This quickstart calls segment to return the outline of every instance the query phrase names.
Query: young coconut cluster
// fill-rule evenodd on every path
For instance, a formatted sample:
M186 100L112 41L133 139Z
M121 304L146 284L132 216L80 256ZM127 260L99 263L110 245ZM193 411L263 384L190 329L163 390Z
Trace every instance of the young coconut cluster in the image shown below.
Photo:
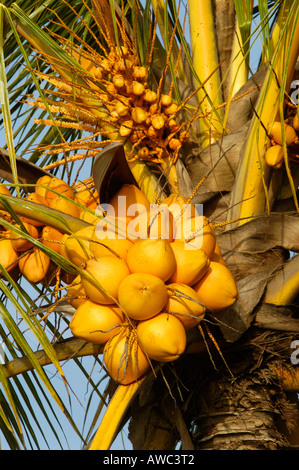
M117 47L110 45L110 51L103 56L96 53L92 56L87 55L87 62L94 65L91 72L83 76L87 83L87 88L80 89L80 84L76 86L76 102L74 102L74 91L63 78L53 81L53 76L49 77L43 74L41 76L54 84L62 92L65 99L53 104L53 100L49 101L48 107L39 99L33 103L30 99L29 103L42 109L50 109L54 115L59 111L62 126L78 126L77 120L81 129L98 135L100 129L107 142L118 140L124 140L129 142L127 156L128 160L140 159L161 163L168 158L176 159L183 143L189 139L188 131L190 123L179 123L178 118L181 107L172 98L172 86L168 92L162 92L163 79L154 90L150 83L150 69L140 64L133 46L128 45ZM89 151L89 155L93 155L98 152L99 145L92 135L90 140L85 139L65 144L50 146L48 152L58 152L81 148ZM87 113L84 100L88 88L89 102L95 104L96 110L101 109L102 116L100 122L97 114ZM50 120L36 119L36 123L51 124ZM82 70L78 70L78 75L82 74Z
M62 250L64 246L65 235L57 229L27 217L20 216L18 225L7 211L1 211L1 217L5 219L15 227L8 229L2 226L0 241L0 262L5 269L16 277L21 273L27 280L33 283L45 282L50 284L55 282L55 273L57 267L43 250L34 245L28 236L41 242L46 246L59 254L63 254ZM90 213L86 209L95 209L99 203L97 192L84 189L76 191L60 178L44 175L36 183L35 190L23 198L38 204L55 209L79 218L90 218ZM0 194L11 196L8 187L2 184L0 188ZM64 270L60 277L68 283L72 277Z
M137 150L134 154L134 158L145 160L160 161L174 151L178 151L183 143L188 137L187 133L181 130L181 125L175 120L179 109L178 105L174 102L169 94L163 94L160 90L154 91L149 86L148 68L139 65L135 55L130 53L127 47L123 46L118 49L112 50L107 57L101 59L98 67L94 73L96 79L104 84L106 92L101 94L101 100L109 111L109 120L119 127L120 136L128 139Z
M236 284L222 257L216 241L214 227L205 217L201 217L201 227L196 226L196 208L181 195L171 195L160 205L153 208L143 193L133 185L124 185L105 208L104 217L92 227L93 232L90 237L83 237L84 243L80 239L82 232L68 238L74 249L67 251L71 261L78 265L80 273L68 290L69 302L77 309L70 322L70 328L73 334L90 342L103 345L103 360L110 376L119 383L127 384L139 379L150 369L152 361L165 362L175 361L184 353L186 346L186 331L199 325L207 311L214 312L228 307L234 303L238 296ZM182 228L182 212L187 207L191 208L190 226L186 233ZM125 215L120 209L125 203Z
M298 163L299 155L299 122L298 115L291 112L291 115L286 118L283 124L279 121L274 122L270 131L271 143L270 147L266 150L265 159L268 165L276 169L281 168L284 162L283 139L282 135L284 126L285 140L287 148L288 161L294 163Z

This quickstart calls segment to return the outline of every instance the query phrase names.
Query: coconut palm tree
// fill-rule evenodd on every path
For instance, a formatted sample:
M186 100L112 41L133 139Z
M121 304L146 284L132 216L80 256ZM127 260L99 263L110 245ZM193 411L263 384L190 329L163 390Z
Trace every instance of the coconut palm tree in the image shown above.
M0 175L11 194L0 194L3 241L10 229L50 262L47 275L35 280L20 270L26 251L8 263L1 261L1 337L4 354L1 369L0 429L10 449L41 446L38 434L44 435L35 411L39 409L55 438L60 442L60 424L56 410L61 410L86 449L107 449L127 422L133 449L169 450L228 449L291 449L298 444L298 372L297 365L298 301L298 84L297 64L299 44L298 1L189 0L187 7L174 1L110 2L105 0L24 2L0 4L0 57L2 121L7 142L1 151ZM234 277L239 296L232 305L215 312L208 308L200 325L187 331L186 348L178 360L156 363L143 378L126 385L111 380L103 363L103 346L72 336L68 321L76 308L67 302L67 288L82 268L45 243L44 236L33 237L24 226L26 218L78 240L78 230L87 230L91 223L87 219L29 200L41 176L62 178L75 192L83 188L97 191L101 202L108 202L124 183L136 184L153 204L174 193L184 196L188 202L203 205L203 213L213 226L222 258ZM73 363L87 380L91 400L98 400L98 409L87 432L80 431L68 402L72 389L62 363ZM64 399L47 371L48 364L60 378L68 397ZM250 59L257 41L262 45L257 70L252 72ZM92 374L79 359L84 356L94 358ZM221 283L211 296L221 297ZM84 208L77 198L75 207ZM33 400L26 398L29 389Z

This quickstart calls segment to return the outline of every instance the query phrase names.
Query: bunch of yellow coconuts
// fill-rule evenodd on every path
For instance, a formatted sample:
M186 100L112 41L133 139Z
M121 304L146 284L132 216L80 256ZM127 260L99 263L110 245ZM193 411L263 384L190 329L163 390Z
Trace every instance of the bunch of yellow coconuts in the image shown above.
M216 241L213 225L204 217L199 218L201 224L195 241L193 222L196 218L195 206L187 203L187 199L179 195L172 195L153 208L143 193L134 185L124 185L107 205L106 216L96 223L92 229L84 229L75 236L68 236L64 245L65 255L80 267L80 273L68 290L70 303L77 308L69 327L74 335L96 344L104 344L103 359L110 376L121 384L128 384L144 375L154 361L167 362L176 360L184 353L186 345L186 331L198 325L204 317L206 311L217 311L232 305L239 296L233 276L224 261ZM185 221L180 212L187 207L194 211L191 215L190 240L181 226ZM125 202L126 217L119 209L123 197ZM200 243L201 248L196 247L196 242Z
M282 126L281 121L274 121L274 122L269 133L270 137L270 145L265 154L265 159L268 165L276 169L281 168L284 162L283 139L282 134L284 126L285 140L287 148L289 161L297 163L299 158L298 147L299 139L298 141L299 123L298 115L296 114L291 117L286 119Z
M56 268L48 255L36 246L19 232L2 227L0 235L0 264L9 272L11 276L15 277L20 273L32 283L37 283L50 280L51 274ZM27 194L25 199L47 207L50 207L78 218L82 218L90 215L83 208L95 209L99 203L97 192L86 189L75 192L66 182L56 177L45 175L40 178L36 183L34 192ZM26 231L31 237L38 240L51 249L60 254L64 234L56 229L30 218L20 216L20 224L15 223L8 212L2 210L0 216L6 219L18 229L22 231ZM0 194L11 196L11 193L6 185L0 184ZM68 283L71 277L64 271L62 275Z
M223 258L217 242L213 225L203 216L198 216L196 207L180 195L172 194L159 205L152 205L141 190L134 185L124 184L107 205L100 205L97 192L82 191L75 193L71 187L57 178L42 177L37 183L35 192L27 197L34 201L89 221L91 225L69 236L47 226L39 226L34 221L23 219L22 221L29 233L63 256L79 269L67 287L68 302L76 309L69 325L72 334L89 342L103 345L103 360L109 374L114 380L122 384L128 384L142 377L150 368L155 361L162 362L175 361L185 352L187 338L186 331L199 325L207 311L211 313L231 306L239 296L234 279ZM25 245L28 241L10 231L2 238L1 242L9 242L15 253L14 259L23 275L33 282L40 282L46 275L51 263L50 258L35 246ZM86 208L81 209L71 201L79 203ZM65 194L69 199L62 198L55 193ZM185 210L189 211L187 218L181 216ZM21 249L16 242L25 244Z

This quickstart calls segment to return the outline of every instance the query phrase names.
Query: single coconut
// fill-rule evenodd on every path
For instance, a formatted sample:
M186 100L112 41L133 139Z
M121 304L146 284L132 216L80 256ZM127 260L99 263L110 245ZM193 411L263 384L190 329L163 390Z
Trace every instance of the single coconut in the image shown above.
M96 344L104 344L113 335L118 331L121 324L123 323L124 319L121 309L115 305L102 305L91 300L87 299L78 307L70 322L69 326L74 336L82 338L89 342Z
M196 284L192 286L199 296L202 303L206 306L207 310L216 311L232 306L238 297L238 290L233 276L228 267L220 263L211 261L208 269L206 273Z
M178 318L184 326L186 330L188 330L199 324L199 323L204 317L206 309L203 305L199 296L192 287L181 283L173 283L168 285L168 299L164 308L165 312L170 313Z
M209 259L204 251L200 249L196 250L190 250L183 241L176 240L170 244L174 254L176 262L176 266L174 271L167 282L174 282L186 284L191 286L197 282L204 275L208 268L210 263Z
M81 210L79 206L74 203L72 199L68 199L63 196L56 196L58 197L51 198L48 203L50 208L60 211L73 217L79 218Z
M145 209L150 209L150 203L148 199L144 193L136 186L132 184L124 184L117 193L113 196L109 202L109 205L113 208L110 213L108 209L108 215L119 217L118 216L125 218L128 217L132 218L136 216L139 212Z
M186 331L181 321L173 315L163 312L162 312L151 318L139 322L136 328L137 335L142 349L152 360L164 362L168 362L176 360L182 355L185 350L186 344Z
M50 226L44 226L42 230L41 236L41 240L44 245L56 252L60 254L61 242L64 236L64 234L58 230Z
M130 273L126 263L121 259L113 255L109 255L98 258L91 259L82 264L83 273L81 275L82 284L87 296L88 297L96 302L107 304L113 304L117 299L119 286L122 280Z
M207 217L203 216L196 216L184 222L184 235L180 237L176 236L176 240L180 239L186 242L186 249L192 250L196 250L200 249L205 252L208 258L210 259L214 252L216 241L216 237L214 228L213 224L209 221Z
M73 263L77 266L80 266L84 262L89 259L93 257L89 247L90 245L90 239L92 235L93 231L93 226L89 226L70 235L66 234L62 238L60 246L60 254Z
M146 355L140 347L135 331L129 326L127 327L121 327L121 329L106 342L103 352L103 360L110 376L113 380L123 385L127 385L136 381L144 375L150 368L150 363Z
M29 249L33 246L33 243L29 240L11 229L10 230L10 237L12 244L13 248L17 251L21 251L21 252L25 251ZM39 232L37 227L33 225L26 222L23 222L24 227L26 231L31 237L35 238L35 239L39 237ZM22 226L18 226L19 229L22 230Z
M9 238L9 233L7 233L5 238L1 239L0 242L0 264L1 264L3 268L7 270L7 272L10 272L17 266L18 262L18 254L15 249L14 249L11 241Z
M18 263L20 271L24 277L28 280L33 283L37 283L42 281L46 276L49 270L51 265L51 261L49 257L42 251L36 247L34 247L32 252L25 254L21 257L19 259Z
M275 121L272 126L270 133L271 136L277 144L282 145L282 123L279 121ZM289 145L293 143L296 138L296 133L295 129L291 126L285 123L283 123L285 133L285 137L286 145Z
M168 298L166 285L164 283L161 279L151 274L145 273L133 273L124 278L119 287L118 292L118 300L121 307L130 318L137 320L141 320L149 318L160 312L163 308Z
M80 275L77 275L70 285L69 286L67 290L67 299L70 304L76 309L83 303L87 300L87 297L84 289L82 284Z
M45 192L45 196L44 196L48 204L49 204L51 200L62 194L67 197L71 199L74 199L74 190L64 181L56 177L52 177L48 182L47 184L48 188Z
M35 189L35 193L44 198L45 198L45 195L48 188L49 182L51 181L52 177L53 176L47 175L42 175L36 182Z
M277 169L281 167L284 161L284 155L282 146L277 144L277 145L270 146L267 150L265 154L265 159L267 164L272 167Z
M127 258L127 264L131 273L138 272L148 273L158 277L165 282L167 281L175 270L176 264L175 256L170 244L167 240L161 239L138 239L128 251Z

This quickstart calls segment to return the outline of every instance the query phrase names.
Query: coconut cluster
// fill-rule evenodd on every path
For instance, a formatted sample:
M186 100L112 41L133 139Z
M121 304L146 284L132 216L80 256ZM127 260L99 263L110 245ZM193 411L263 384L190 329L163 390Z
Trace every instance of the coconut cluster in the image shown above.
M270 131L270 145L265 154L265 159L267 164L273 168L277 169L281 168L284 162L283 141L282 133L284 126L285 140L287 148L288 160L291 162L298 163L299 153L298 143L299 143L298 135L299 131L299 121L298 116L296 113L295 115L287 118L283 124L279 121L274 122Z
M50 285L55 284L55 274L57 270L57 266L43 250L34 245L34 240L30 240L28 236L40 242L47 247L62 255L66 235L58 230L28 217L19 217L20 223L16 223L7 211L1 211L1 217L9 222L14 228L6 229L3 225L0 237L0 262L10 275L15 278L20 274L33 283L45 282ZM28 194L24 199L38 204L58 210L78 218L89 219L91 214L85 209L94 210L99 204L97 192L86 188L76 191L64 181L56 177L44 175L37 182L34 191ZM62 270L61 279L68 283L74 277ZM0 188L0 194L11 196L8 187L2 184Z
M120 383L127 384L139 379L147 372L154 362L168 362L177 360L185 351L187 338L186 332L200 324L207 312L212 313L231 306L238 297L235 281L223 258L217 242L214 227L205 216L198 216L196 207L181 195L172 194L157 205L151 205L144 193L134 185L125 184L107 204L100 204L97 191L86 190L76 191L65 182L55 177L43 176L37 182L34 192L26 198L48 208L54 208L90 223L87 227L72 234L64 234L58 230L31 219L20 217L22 228L33 238L24 237L24 231L5 230L0 242L6 246L1 252L3 266L9 271L16 267L21 274L33 283L49 282L50 276L58 268L45 252L33 244L35 238L77 267L77 273L73 275L63 272L67 300L76 309L69 325L72 335L103 346L103 360L111 377ZM1 186L2 193L11 194L5 186ZM186 210L188 217L183 217Z
M159 91L153 91L149 85L148 68L139 65L135 55L131 54L127 48L123 46L117 50L111 51L107 57L101 59L99 66L95 69L94 76L97 82L101 84L104 90L100 97L101 102L105 105L109 112L109 121L118 127L120 136L127 139L133 145L134 157L144 160L160 161L174 152L179 150L183 142L189 138L187 132L182 130L182 126L177 122L178 106L172 99L170 94L164 94Z
M154 211L144 194L133 185L124 185L110 202L106 212L91 229L85 229L74 236L68 236L64 245L65 255L78 266L80 272L68 291L69 301L76 309L69 326L73 335L103 346L103 360L111 377L120 383L127 384L139 379L149 370L153 361L164 362L176 361L184 352L186 347L186 331L199 325L206 313L221 310L233 304L238 296L237 288L233 277L226 265L216 241L214 226L203 216L198 236L192 228L196 208L190 203L194 213L191 217L191 230L186 234L181 229L182 218L178 216L186 205L187 201L183 196L171 195ZM126 217L119 213L119 201L125 197ZM129 209L136 203L134 215ZM199 239L202 248L194 247Z

